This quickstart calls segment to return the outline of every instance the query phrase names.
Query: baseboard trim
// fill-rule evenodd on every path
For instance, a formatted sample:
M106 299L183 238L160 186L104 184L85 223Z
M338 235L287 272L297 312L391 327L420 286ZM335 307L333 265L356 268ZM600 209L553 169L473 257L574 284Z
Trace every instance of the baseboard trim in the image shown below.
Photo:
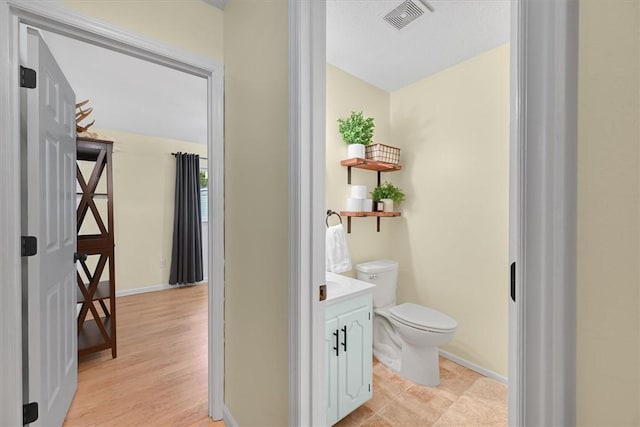
M176 288L190 286L194 286L194 284L184 285L177 285L161 284L143 287L130 289L120 290L116 291L116 297L121 297L152 292L159 291ZM208 282L208 278L204 278L202 282L195 283L195 285L203 284Z
M505 384L508 384L508 378L492 371L482 367L476 364L465 359L448 352L440 349L439 354L443 357L474 371L489 378L491 378Z
M223 420L225 424L226 427L238 427L238 424L231 413L230 409L225 405L223 405Z

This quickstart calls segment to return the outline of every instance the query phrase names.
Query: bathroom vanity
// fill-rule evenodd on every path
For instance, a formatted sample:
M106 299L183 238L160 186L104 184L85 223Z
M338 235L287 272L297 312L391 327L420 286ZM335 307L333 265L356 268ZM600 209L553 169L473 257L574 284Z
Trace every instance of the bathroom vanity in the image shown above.
M333 425L372 397L372 290L375 285L333 273L326 274L327 288L327 298L322 304L325 315L325 330L326 358L325 362L327 395L327 425Z

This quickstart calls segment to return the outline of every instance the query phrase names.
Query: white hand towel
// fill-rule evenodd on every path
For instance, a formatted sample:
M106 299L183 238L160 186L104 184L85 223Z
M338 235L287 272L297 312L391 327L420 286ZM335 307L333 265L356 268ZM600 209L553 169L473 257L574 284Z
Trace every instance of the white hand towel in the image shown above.
M347 243L346 233L341 223L340 224L327 228L326 235L326 270L336 273L340 273L352 270L352 266Z

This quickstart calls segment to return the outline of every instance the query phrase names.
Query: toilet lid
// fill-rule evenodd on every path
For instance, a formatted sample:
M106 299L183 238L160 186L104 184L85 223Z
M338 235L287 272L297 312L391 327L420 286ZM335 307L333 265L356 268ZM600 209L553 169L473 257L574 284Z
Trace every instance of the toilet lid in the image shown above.
M445 314L435 310L419 305L411 303L404 303L389 309L390 316L402 323L421 329L444 332L453 330L457 328L457 322L453 319Z

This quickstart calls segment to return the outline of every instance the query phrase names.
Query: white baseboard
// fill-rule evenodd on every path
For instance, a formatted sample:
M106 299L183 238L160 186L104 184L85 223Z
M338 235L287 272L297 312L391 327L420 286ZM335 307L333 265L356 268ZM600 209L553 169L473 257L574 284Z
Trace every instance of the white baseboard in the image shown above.
M144 287L129 289L120 290L116 291L116 297L120 297L139 294L158 291L169 289L182 287L187 286L194 286L193 284L185 285L177 285L161 284ZM207 282L209 278L204 278L202 282L195 283L195 285L199 285Z
M439 354L443 357L474 371L489 378L491 378L505 384L508 384L508 379L505 377L492 371L482 367L476 364L446 351L440 349Z
M229 409L226 405L223 405L223 419L226 427L238 427L238 424L231 413Z

